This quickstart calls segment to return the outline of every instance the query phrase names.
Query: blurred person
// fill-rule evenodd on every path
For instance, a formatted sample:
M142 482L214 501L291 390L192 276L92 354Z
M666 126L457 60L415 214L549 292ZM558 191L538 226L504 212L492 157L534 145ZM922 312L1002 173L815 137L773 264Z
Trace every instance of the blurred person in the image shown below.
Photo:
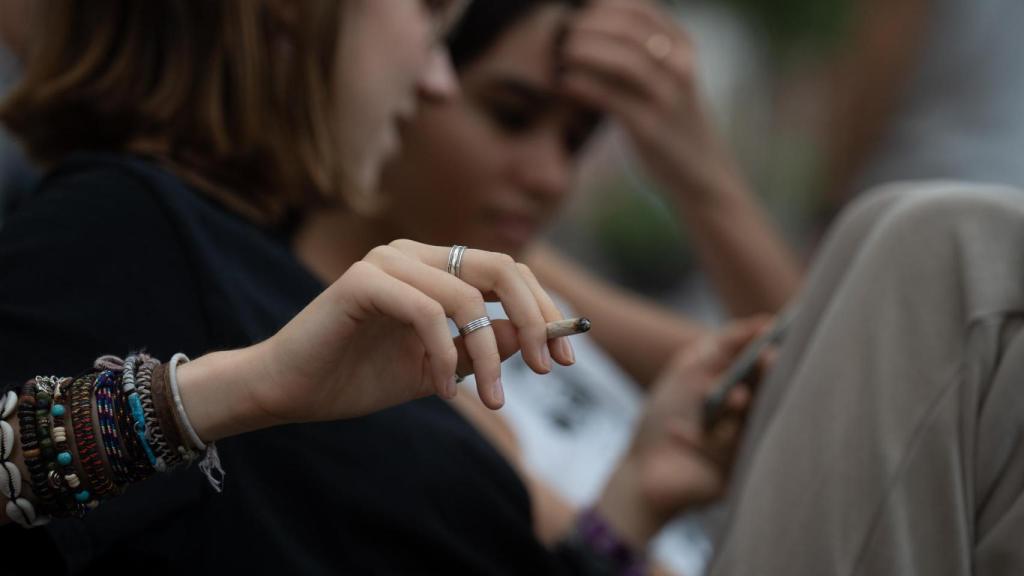
M398 129L422 98L450 98L457 88L440 40L463 4L397 0L276 2L110 2L65 0L48 3L39 24L53 36L35 46L23 80L0 115L49 171L32 198L0 231L0 380L21 391L0 395L1 522L39 528L3 527L4 550L16 550L15 569L41 573L89 573L135 567L150 573L292 572L332 574L349 572L590 574L639 569L643 558L620 553L649 539L647 523L720 495L750 392L733 396L734 416L712 435L686 426L716 375L758 330L754 323L713 338L674 365L654 388L658 400L598 504L550 548L533 536L527 493L512 469L455 411L432 396L454 397L457 374L475 373L484 405L495 409L504 403L499 360L520 348L532 369L547 373L552 362L572 364L572 350L564 338L546 342L544 323L562 317L527 269L501 253L468 249L453 275L445 271L450 249L403 240L376 247L327 286L308 273L288 248L284 220L324 201L371 205L381 165L400 145ZM499 296L511 319L465 330L485 312L484 297ZM150 355L94 359L97 352L143 349ZM454 341L446 329L449 316L465 328ZM220 492L223 469L231 472L231 485ZM201 465L162 474L196 458ZM602 549L614 531L621 546Z
M888 186L855 202L838 218L809 271L799 310L767 381L759 388L757 404L748 424L726 505L730 515L718 537L709 576L812 574L816 575L929 576L1007 575L1024 572L1024 428L1024 266L1024 197L1018 189L984 184L916 182Z
M717 141L696 92L693 47L686 34L652 2L597 0L573 14L580 2L565 0L476 1L448 42L463 89L456 99L427 103L404 131L407 145L383 174L381 205L365 214L343 209L312 214L296 236L297 250L325 282L331 282L371 246L406 237L434 244L464 244L507 253L530 264L542 285L555 291L565 315L587 315L594 323L593 338L576 342L576 366L534 379L522 361L507 363L504 379L509 400L501 413L511 430L498 429L497 445L509 447L509 457L556 491L537 485L535 499L541 537L562 533L579 508L595 501L627 446L642 410L644 389L661 376L673 354L699 340L708 329L665 308L607 284L539 243L541 233L557 216L572 190L574 171L588 139L606 115L624 124L644 162L670 195L683 222L691 228L714 282L736 313L773 312L793 294L799 275L795 261ZM695 526L686 523L666 537L667 554L686 557L673 567L688 571L699 568L706 548ZM460 402L459 407L473 412L473 402ZM688 547L674 542L683 538L695 541Z

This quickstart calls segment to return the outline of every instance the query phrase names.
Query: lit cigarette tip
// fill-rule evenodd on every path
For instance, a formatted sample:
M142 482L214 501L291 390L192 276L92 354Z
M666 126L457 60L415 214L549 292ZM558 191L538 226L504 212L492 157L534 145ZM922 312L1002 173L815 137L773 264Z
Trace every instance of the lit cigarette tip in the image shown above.
M591 328L591 321L587 318L579 318L576 323L576 333L583 333L588 332Z

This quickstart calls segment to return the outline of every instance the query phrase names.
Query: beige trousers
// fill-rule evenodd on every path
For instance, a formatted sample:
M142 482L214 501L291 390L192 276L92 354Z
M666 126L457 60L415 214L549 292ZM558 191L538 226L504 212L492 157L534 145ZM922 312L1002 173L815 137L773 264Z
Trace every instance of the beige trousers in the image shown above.
M738 463L728 503L728 513L709 572L711 576L751 576L1024 575L1024 333L1018 329L1024 324L1024 192L1001 188L949 183L892 186L868 196L845 213L822 249L800 301L800 314L784 345L776 368L762 389Z

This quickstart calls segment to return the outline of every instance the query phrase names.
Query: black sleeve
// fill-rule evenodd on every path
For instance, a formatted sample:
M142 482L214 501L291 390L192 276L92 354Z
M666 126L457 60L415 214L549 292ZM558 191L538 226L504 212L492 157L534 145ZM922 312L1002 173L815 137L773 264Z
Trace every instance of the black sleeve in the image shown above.
M33 198L8 220L0 233L0 382L5 388L17 385L38 374L74 375L90 368L95 357L105 354L123 355L143 348L163 360L179 349L203 349L207 328L197 291L195 273L169 215L145 183L131 175L110 167L48 178ZM52 547L48 529L26 530L14 525L0 529L4 549L17 551L19 557L48 564L38 573L59 573L62 559Z
M51 178L44 183L35 198L14 215L0 233L0 381L7 385L20 383L37 374L73 375L91 366L92 360L102 354L123 354L144 348L156 355L165 356L187 345L192 348L204 340L207 330L196 288L195 274L170 219L149 188L130 174L109 168Z

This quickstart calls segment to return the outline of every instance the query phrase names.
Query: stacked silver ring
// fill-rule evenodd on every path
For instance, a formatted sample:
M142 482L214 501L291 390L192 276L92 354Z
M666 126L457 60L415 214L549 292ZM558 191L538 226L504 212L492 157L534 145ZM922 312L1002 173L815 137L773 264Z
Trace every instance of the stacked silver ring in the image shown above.
M467 247L460 245L453 245L449 253L447 264L447 272L461 279L461 272L462 260Z
M489 317L485 316L471 321L465 325L459 328L459 333L464 337L480 329L491 326L491 321Z

